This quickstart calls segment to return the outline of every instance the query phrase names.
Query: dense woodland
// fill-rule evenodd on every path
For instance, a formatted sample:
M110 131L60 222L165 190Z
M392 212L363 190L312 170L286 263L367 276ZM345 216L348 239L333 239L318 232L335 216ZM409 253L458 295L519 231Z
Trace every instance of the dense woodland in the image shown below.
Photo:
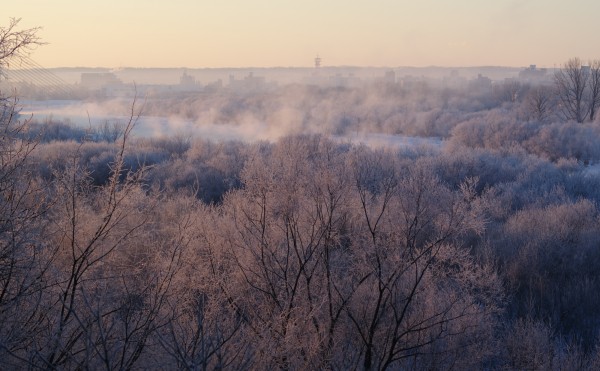
M308 135L293 133L272 142L215 142L189 137L137 138L130 135L141 109L150 111L190 109L190 115L203 115L205 101L131 103L130 120L117 127L104 126L92 132L58 122L35 123L35 118L18 116L18 101L4 95L0 120L0 362L5 369L395 369L508 369L563 370L600 368L600 245L600 170L600 130L587 113L582 123L571 120L556 102L541 107L539 97L560 101L553 87L503 84L488 92L426 88L354 88L284 87L282 93L303 89L301 100L285 100L300 112ZM378 148L350 143L312 132L322 124L325 133L359 130L443 137L442 146ZM260 96L218 96L212 113L231 119L237 113L273 120L283 105L268 94ZM293 127L281 117L283 127Z

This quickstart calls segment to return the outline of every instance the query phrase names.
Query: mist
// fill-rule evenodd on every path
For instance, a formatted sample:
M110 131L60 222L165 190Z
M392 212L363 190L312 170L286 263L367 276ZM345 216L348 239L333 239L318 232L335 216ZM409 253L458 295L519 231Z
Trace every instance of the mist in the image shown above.
M599 318L600 265L600 124L588 114L579 122L562 109L553 74L531 66L508 76L462 75L465 71L443 70L441 75L400 75L400 69L375 70L375 75L349 70L302 69L280 80L270 79L265 71L247 71L224 80L201 80L195 71L179 71L180 82L128 84L119 71L82 74L80 83L59 89L15 84L26 92L18 102L3 100L0 207L8 217L0 218L1 256L0 276L13 288L0 297L1 360L16 366L116 368L176 369L185 366L231 369L598 369L600 362ZM592 109L588 94L583 106Z
M321 69L244 69L208 71L127 69L122 71L82 71L81 83L70 86L70 99L35 99L40 96L32 85L20 86L26 98L21 103L23 115L33 114L36 121L63 121L81 127L92 127L104 124L107 120L126 122L134 100L141 116L135 127L135 135L147 137L177 134L217 140L272 141L289 135L306 134L330 135L336 138L371 141L369 136L378 135L372 142L382 143L382 136L389 135L383 142L393 142L393 136L406 142L405 137L430 138L433 143L449 138L451 130L458 124L469 119L469 115L498 107L503 103L500 90L506 76L515 76L518 72L505 69L408 69L325 68ZM482 76L478 72L487 72L498 79L495 89L491 83L477 90L472 88ZM102 77L112 75L114 81L87 86L83 75ZM131 78L139 78L143 83L130 84L124 82ZM223 78L225 73L229 73L228 80ZM182 81L176 84L177 74Z

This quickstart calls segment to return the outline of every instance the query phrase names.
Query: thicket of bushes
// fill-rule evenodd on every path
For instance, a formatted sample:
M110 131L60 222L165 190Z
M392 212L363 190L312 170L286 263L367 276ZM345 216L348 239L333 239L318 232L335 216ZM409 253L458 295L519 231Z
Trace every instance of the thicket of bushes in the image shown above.
M128 126L105 128L104 135L93 135L58 123L34 124L17 120L8 104L2 116L0 164L0 361L8 367L22 368L301 369L451 369L597 369L600 365L599 339L600 265L600 173L594 165L599 159L596 124L581 124L525 120L518 101L462 113L458 108L439 107L422 114L430 126L422 132L445 137L440 147L375 148L338 142L325 135L291 135L272 142L215 142L184 137L132 138Z

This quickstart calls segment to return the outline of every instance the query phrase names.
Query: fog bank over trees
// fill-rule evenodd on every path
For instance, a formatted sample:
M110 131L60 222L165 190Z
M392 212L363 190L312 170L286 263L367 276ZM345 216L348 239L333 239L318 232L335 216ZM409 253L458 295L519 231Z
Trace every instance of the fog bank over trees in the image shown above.
M460 87L376 82L347 86L287 84L259 91L218 91L172 96L93 101L97 109L84 125L57 115L50 118L30 116L16 98L3 91L0 124L0 363L9 369L414 369L418 370L477 369L600 369L600 249L600 149L592 83L584 90L582 122L566 116L561 96L562 70L543 83L508 80L493 83L480 76ZM211 139L195 132L170 135L137 135L135 130L147 123L149 117L186 121L192 129L204 126L266 130L268 135L241 140ZM360 133L436 140L423 144L415 140L402 145L372 146L349 140ZM62 105L74 110L81 102Z
M174 86L159 94L155 88L139 86L140 94L145 93L144 106L135 134L143 137L181 136L212 140L275 141L288 135L320 134L351 141L376 142L378 134L386 143L417 137L436 145L441 141L446 145L493 149L519 148L527 152L555 161L561 158L573 158L586 164L598 161L596 114L598 102L594 80L597 62L592 61L589 68L575 58L568 62L577 66L585 80L578 98L571 99L571 83L565 80L569 65L554 73L533 66L520 72L517 77L492 80L482 76L470 79L462 78L457 71L441 78L412 78L389 75L371 80L333 80L325 75L320 79L280 85L253 82L248 86L236 84L246 80L237 80L216 90L176 91ZM85 132L96 131L95 137L114 137L124 121L132 98L107 96L67 101L23 101L22 115L34 114L33 123L38 128L44 128L42 142L68 138L81 139ZM568 102L579 107L580 122L568 112ZM123 88L126 94L136 92L132 86ZM75 133L73 127L79 127L80 134Z

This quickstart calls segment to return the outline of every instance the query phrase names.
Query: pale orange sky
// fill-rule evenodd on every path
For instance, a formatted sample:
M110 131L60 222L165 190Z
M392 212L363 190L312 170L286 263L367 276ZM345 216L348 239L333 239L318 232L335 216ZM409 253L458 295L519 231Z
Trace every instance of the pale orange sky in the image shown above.
M600 13L600 0L496 0L492 1L476 0L373 0L369 1L345 0L244 0L171 0L167 1L145 0L20 0L1 5L5 19L0 19L0 25L7 25L9 17L22 18L21 28L44 27L39 34L48 45L38 48L31 57L45 67L99 66L104 67L240 67L311 66L316 55L320 53L324 65L383 66L525 66L531 64L547 67L560 64L574 56L584 60L600 58L597 40L598 31L597 18Z

